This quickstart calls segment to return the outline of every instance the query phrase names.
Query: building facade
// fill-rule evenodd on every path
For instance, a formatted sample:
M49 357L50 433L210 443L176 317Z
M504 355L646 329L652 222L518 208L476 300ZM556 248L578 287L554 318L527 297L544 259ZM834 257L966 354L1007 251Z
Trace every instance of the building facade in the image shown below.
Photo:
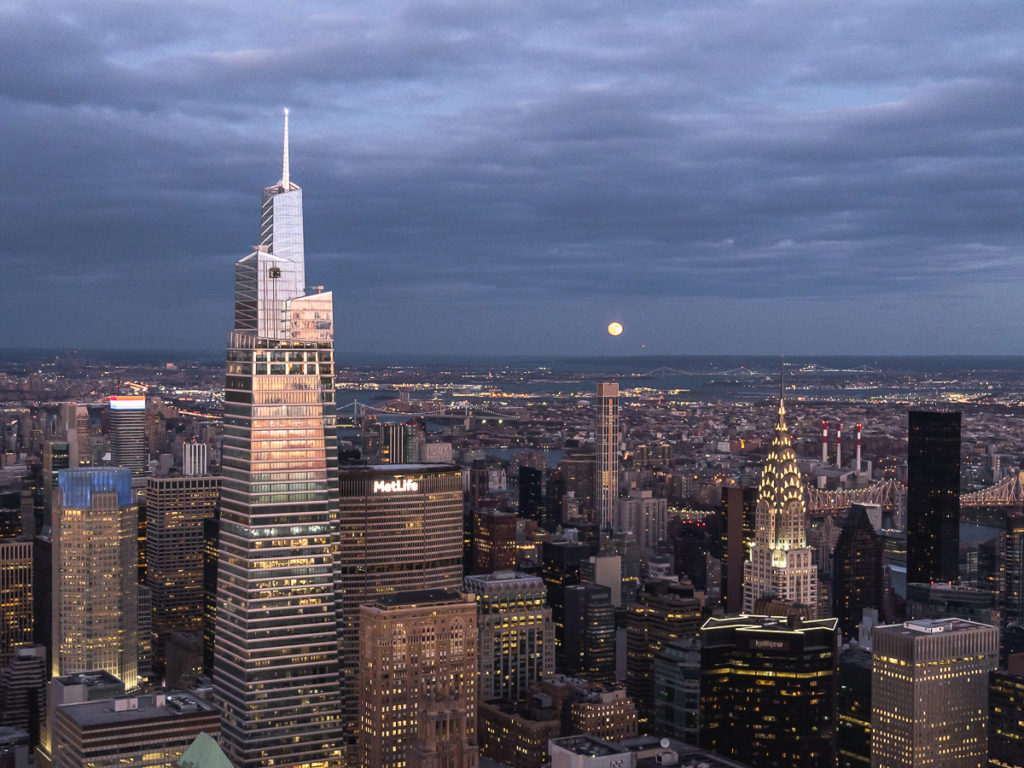
M813 562L813 549L807 546L805 496L803 483L785 419L785 404L780 400L777 423L758 489L758 500L755 512L755 539L744 567L744 588L743 611L753 613L757 600L769 596L796 606L805 606L805 616L815 617L819 593L817 570Z
M52 768L121 768L127 764L135 768L171 768L201 732L216 738L219 734L219 714L214 706L187 693L159 693L69 704L56 707L52 735Z
M33 644L34 636L33 565L33 541L29 538L0 538L0 671L14 655L17 648Z
M833 615L839 619L840 629L845 639L856 637L863 610L867 608L880 608L882 601L882 544L862 505L853 505L843 524L833 555Z
M596 462L595 506L596 519L602 531L611 527L618 495L618 453L620 438L619 411L619 386L617 382L598 382L597 387Z
M478 666L477 655L477 608L472 598L447 590L425 590L380 597L361 606L359 645L360 765L366 768L477 768L476 722Z
M465 577L465 591L475 596L478 609L480 675L479 686L481 699L499 698L511 701L523 701L530 690L543 676L554 673L554 628L550 608L546 604L547 589L539 577L508 571Z
M334 574L337 545L337 454L333 354L333 310L331 293L305 294L301 189L289 180L286 115L285 156L281 182L263 190L261 245L235 265L235 329L229 333L225 390L223 456L218 551L214 670L215 693L222 706L222 746L236 767L338 765L340 761L340 699Z
M136 476L144 474L148 468L148 448L146 428L146 400L145 396L127 395L114 395L109 398L110 418L109 434L111 451L111 460L113 465L127 468Z
M879 768L891 766L948 768L985 765L988 758L987 730L988 720L989 673L997 666L1000 633L996 627L958 619L923 619L875 627L872 636L873 661L872 682L872 767Z
M755 767L818 768L834 764L835 669L838 640L836 619L805 620L745 615L710 619L702 626L700 746Z
M52 631L53 675L64 675L91 670L104 670L121 680L129 690L139 683L138 591L137 576L138 544L138 506L132 502L131 470L127 468L80 468L62 470L59 475L53 534L52 603Z
M165 647L168 639L174 631L200 632L202 628L204 596L203 586L204 560L204 521L214 517L219 496L220 476L188 476L184 477L152 477L147 479L146 496L147 534L145 543L147 567L146 582L151 594L153 653L157 666L162 668L166 661Z
M959 578L960 460L961 413L956 413L910 411L909 416L907 498L907 583L956 582Z
M451 465L398 465L347 467L340 472L338 517L340 544L335 576L338 599L338 638L341 667L342 703L346 745L352 761L359 727L358 669L360 605L389 594L426 589L459 589L462 582L462 528L463 494L462 469Z

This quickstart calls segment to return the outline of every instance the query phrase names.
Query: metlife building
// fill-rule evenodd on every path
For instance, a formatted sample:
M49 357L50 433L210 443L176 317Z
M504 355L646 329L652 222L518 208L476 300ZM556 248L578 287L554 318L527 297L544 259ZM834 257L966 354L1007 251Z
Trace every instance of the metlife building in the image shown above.
M358 732L358 701L359 606L385 596L407 591L442 589L458 590L462 583L463 519L463 484L461 467L445 464L386 464L341 468L339 475L339 518L340 541L336 571L343 716L346 742L350 751Z

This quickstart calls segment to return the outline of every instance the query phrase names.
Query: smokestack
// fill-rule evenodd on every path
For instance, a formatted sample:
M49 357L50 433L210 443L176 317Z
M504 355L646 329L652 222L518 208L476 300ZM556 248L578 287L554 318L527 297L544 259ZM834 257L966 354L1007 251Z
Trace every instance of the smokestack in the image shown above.
M861 437L862 425L858 423L856 426L856 456L855 471L859 473L862 471L861 456Z
M836 467L840 469L842 465L841 456L841 423L837 422L837 434L836 457Z
M828 459L828 420L822 420L822 464L823 466L827 465Z

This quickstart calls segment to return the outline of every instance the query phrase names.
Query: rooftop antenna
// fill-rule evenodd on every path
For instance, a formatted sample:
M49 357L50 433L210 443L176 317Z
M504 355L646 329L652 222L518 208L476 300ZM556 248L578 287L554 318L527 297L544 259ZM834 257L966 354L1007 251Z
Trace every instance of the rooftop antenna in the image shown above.
M782 354L780 362L780 397L779 408L780 422L781 424L781 419L785 412L784 403L784 354Z
M289 111L287 107L284 110L284 127L283 150L283 167L281 185L287 192L290 185L289 152L289 144L288 121Z

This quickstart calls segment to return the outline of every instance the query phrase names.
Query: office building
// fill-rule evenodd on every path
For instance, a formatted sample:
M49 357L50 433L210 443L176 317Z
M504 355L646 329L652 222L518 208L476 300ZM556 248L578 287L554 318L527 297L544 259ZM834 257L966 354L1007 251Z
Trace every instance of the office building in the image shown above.
M959 618L989 625L998 626L1000 622L998 607L998 594L989 591L940 582L941 583L911 583L906 585L906 609L907 617L913 619L928 619Z
M611 527L616 503L618 499L618 456L620 437L619 412L619 387L617 382L597 382L596 462L595 507L596 519L602 532Z
M563 642L564 660L564 671L594 683L612 683L615 679L616 643L615 610L608 587L594 584L579 584L566 587L564 591L564 610L565 624Z
M516 565L517 539L517 516L513 513L494 510L479 510L473 512L473 537L472 541L473 559L473 573L480 574L514 570Z
M630 532L637 543L639 556L646 559L658 554L666 540L668 525L668 499L653 497L653 491L633 489L627 498L615 500L612 527L616 532Z
M587 544L570 539L545 540L542 545L542 577L548 590L548 603L552 609L552 617L555 627L556 649L556 667L565 668L566 661L564 643L566 627L565 612L565 590L569 587L580 583L581 562L591 557L591 547Z
M777 423L758 489L758 500L755 512L755 539L744 567L744 588L743 611L752 613L759 598L770 597L800 608L806 617L816 616L819 592L817 570L813 561L813 550L807 546L804 487L786 423L784 402L780 399Z
M28 749L33 751L39 743L46 714L46 685L50 674L46 664L46 652L44 646L34 645L19 648L0 672L0 726L9 726L19 729L26 735Z
M52 768L121 768L127 764L135 768L171 768L201 732L216 738L219 733L219 713L212 705L187 693L157 693L63 705L56 708L52 734Z
M203 647L203 675L213 678L215 644L218 569L219 505L213 517L203 521L203 608L202 625Z
M959 578L960 463L960 440L961 416L959 412L934 412L910 411L909 418L907 493L907 583L956 582Z
M757 489L753 487L722 487L721 514L724 519L720 547L722 554L721 564L722 594L723 602L726 612L737 613L742 609L743 591L743 573L744 565L755 536L755 511L757 500Z
M666 735L690 744L698 744L700 725L700 691L701 671L699 638L689 637L666 642L653 658L654 682L653 706L654 710L652 732Z
M631 738L638 735L638 717L636 703L627 694L624 688L616 686L606 687L595 687L570 701L568 709L567 732L575 734L586 733L604 739L615 740Z
M540 577L508 571L483 575L466 576L465 591L475 596L478 611L480 680L479 687L481 700L496 698L512 701L524 701L528 691L541 677L554 673L554 626L546 600L547 590Z
M52 631L53 675L65 675L92 670L103 670L117 677L130 690L138 684L139 661L137 560L138 556L138 510L132 499L130 469L106 467L69 469L60 471L53 534L52 603Z
M208 474L208 452L206 443L194 442L182 443L182 475L189 478L204 476Z
M702 622L700 601L695 598L692 585L676 581L650 580L645 583L633 602L626 606L626 691L638 704L641 728L646 730L652 722L655 704L654 658L668 642L696 635Z
M1003 582L1001 586L1000 607L1003 620L1007 625L1024 626L1024 514L1017 513L1007 516L1003 552Z
M546 523L546 511L544 507L543 488L543 472L539 469L528 466L520 466L518 474L519 502L519 515L534 520L540 523Z
M857 637L857 628L865 608L880 608L882 603L882 542L869 519L866 511L862 505L854 505L850 510L842 526L833 555L833 614L839 621L839 627L845 639Z
M594 518L598 477L596 454L592 451L581 449L573 449L565 452L559 467L563 492L561 518L563 525L567 524L569 518L576 515L568 514L566 507L574 506L577 515Z
M708 619L702 628L700 746L757 768L765 766L818 768L834 764L835 671L838 635L835 618L805 621L775 617L742 615L734 617Z
M478 716L478 737L481 755L509 768L536 768L545 764L549 740L562 736L562 722L558 712L553 709L551 697L544 694L538 694L532 697L528 706L501 699L481 699Z
M92 670L64 676L55 676L49 679L46 696L46 715L42 723L39 745L37 751L37 763L44 768L51 766L53 756L51 749L55 739L56 715L57 708L66 704L73 704L111 699L125 694L124 683L108 672L101 670Z
M474 599L448 590L427 590L380 597L361 606L359 646L360 755L363 768L428 768L433 765L448 768L473 768L477 765L476 720L478 669L477 652L477 610Z
M44 528L52 525L53 513L54 493L58 484L58 474L60 470L72 468L69 443L65 441L50 441L45 444L43 451L43 470L42 474L43 488L43 514L42 523Z
M988 736L988 765L994 768L1024 768L1024 656L1011 658L1010 669L990 672L988 710L989 715Z
M333 305L331 292L305 295L302 190L289 179L286 126L285 153L281 182L263 190L261 245L236 264L235 322L228 338L219 534L214 688L222 707L222 747L237 768L300 766L334 763L340 759L338 655L334 574L337 545L337 455L333 354Z
M335 577L338 600L338 632L342 681L342 711L349 762L355 760L355 741L358 730L358 670L360 605L389 594L426 589L459 589L462 582L462 527L463 493L462 469L449 465L372 465L343 468L340 474L339 528L340 544Z
M0 671L13 656L17 648L33 644L34 636L33 565L33 540L25 538L0 538Z
M877 626L872 634L873 660L872 695L872 767L894 766L948 768L985 764L987 753L989 674L996 667L999 647L998 628L959 619L921 619L900 624Z
M220 476L187 476L183 477L149 477L146 486L147 534L145 544L147 567L146 583L151 593L153 654L158 669L166 663L165 646L173 631L200 631L202 627L204 595L203 585L204 563L204 521L214 518L219 495Z
M109 435L111 451L111 462L115 466L128 468L135 476L144 474L148 468L148 444L146 426L146 397L131 395L114 395L109 398L110 420Z
M871 713L872 655L870 650L852 644L840 654L837 672L837 752L839 768L868 768L871 764Z

